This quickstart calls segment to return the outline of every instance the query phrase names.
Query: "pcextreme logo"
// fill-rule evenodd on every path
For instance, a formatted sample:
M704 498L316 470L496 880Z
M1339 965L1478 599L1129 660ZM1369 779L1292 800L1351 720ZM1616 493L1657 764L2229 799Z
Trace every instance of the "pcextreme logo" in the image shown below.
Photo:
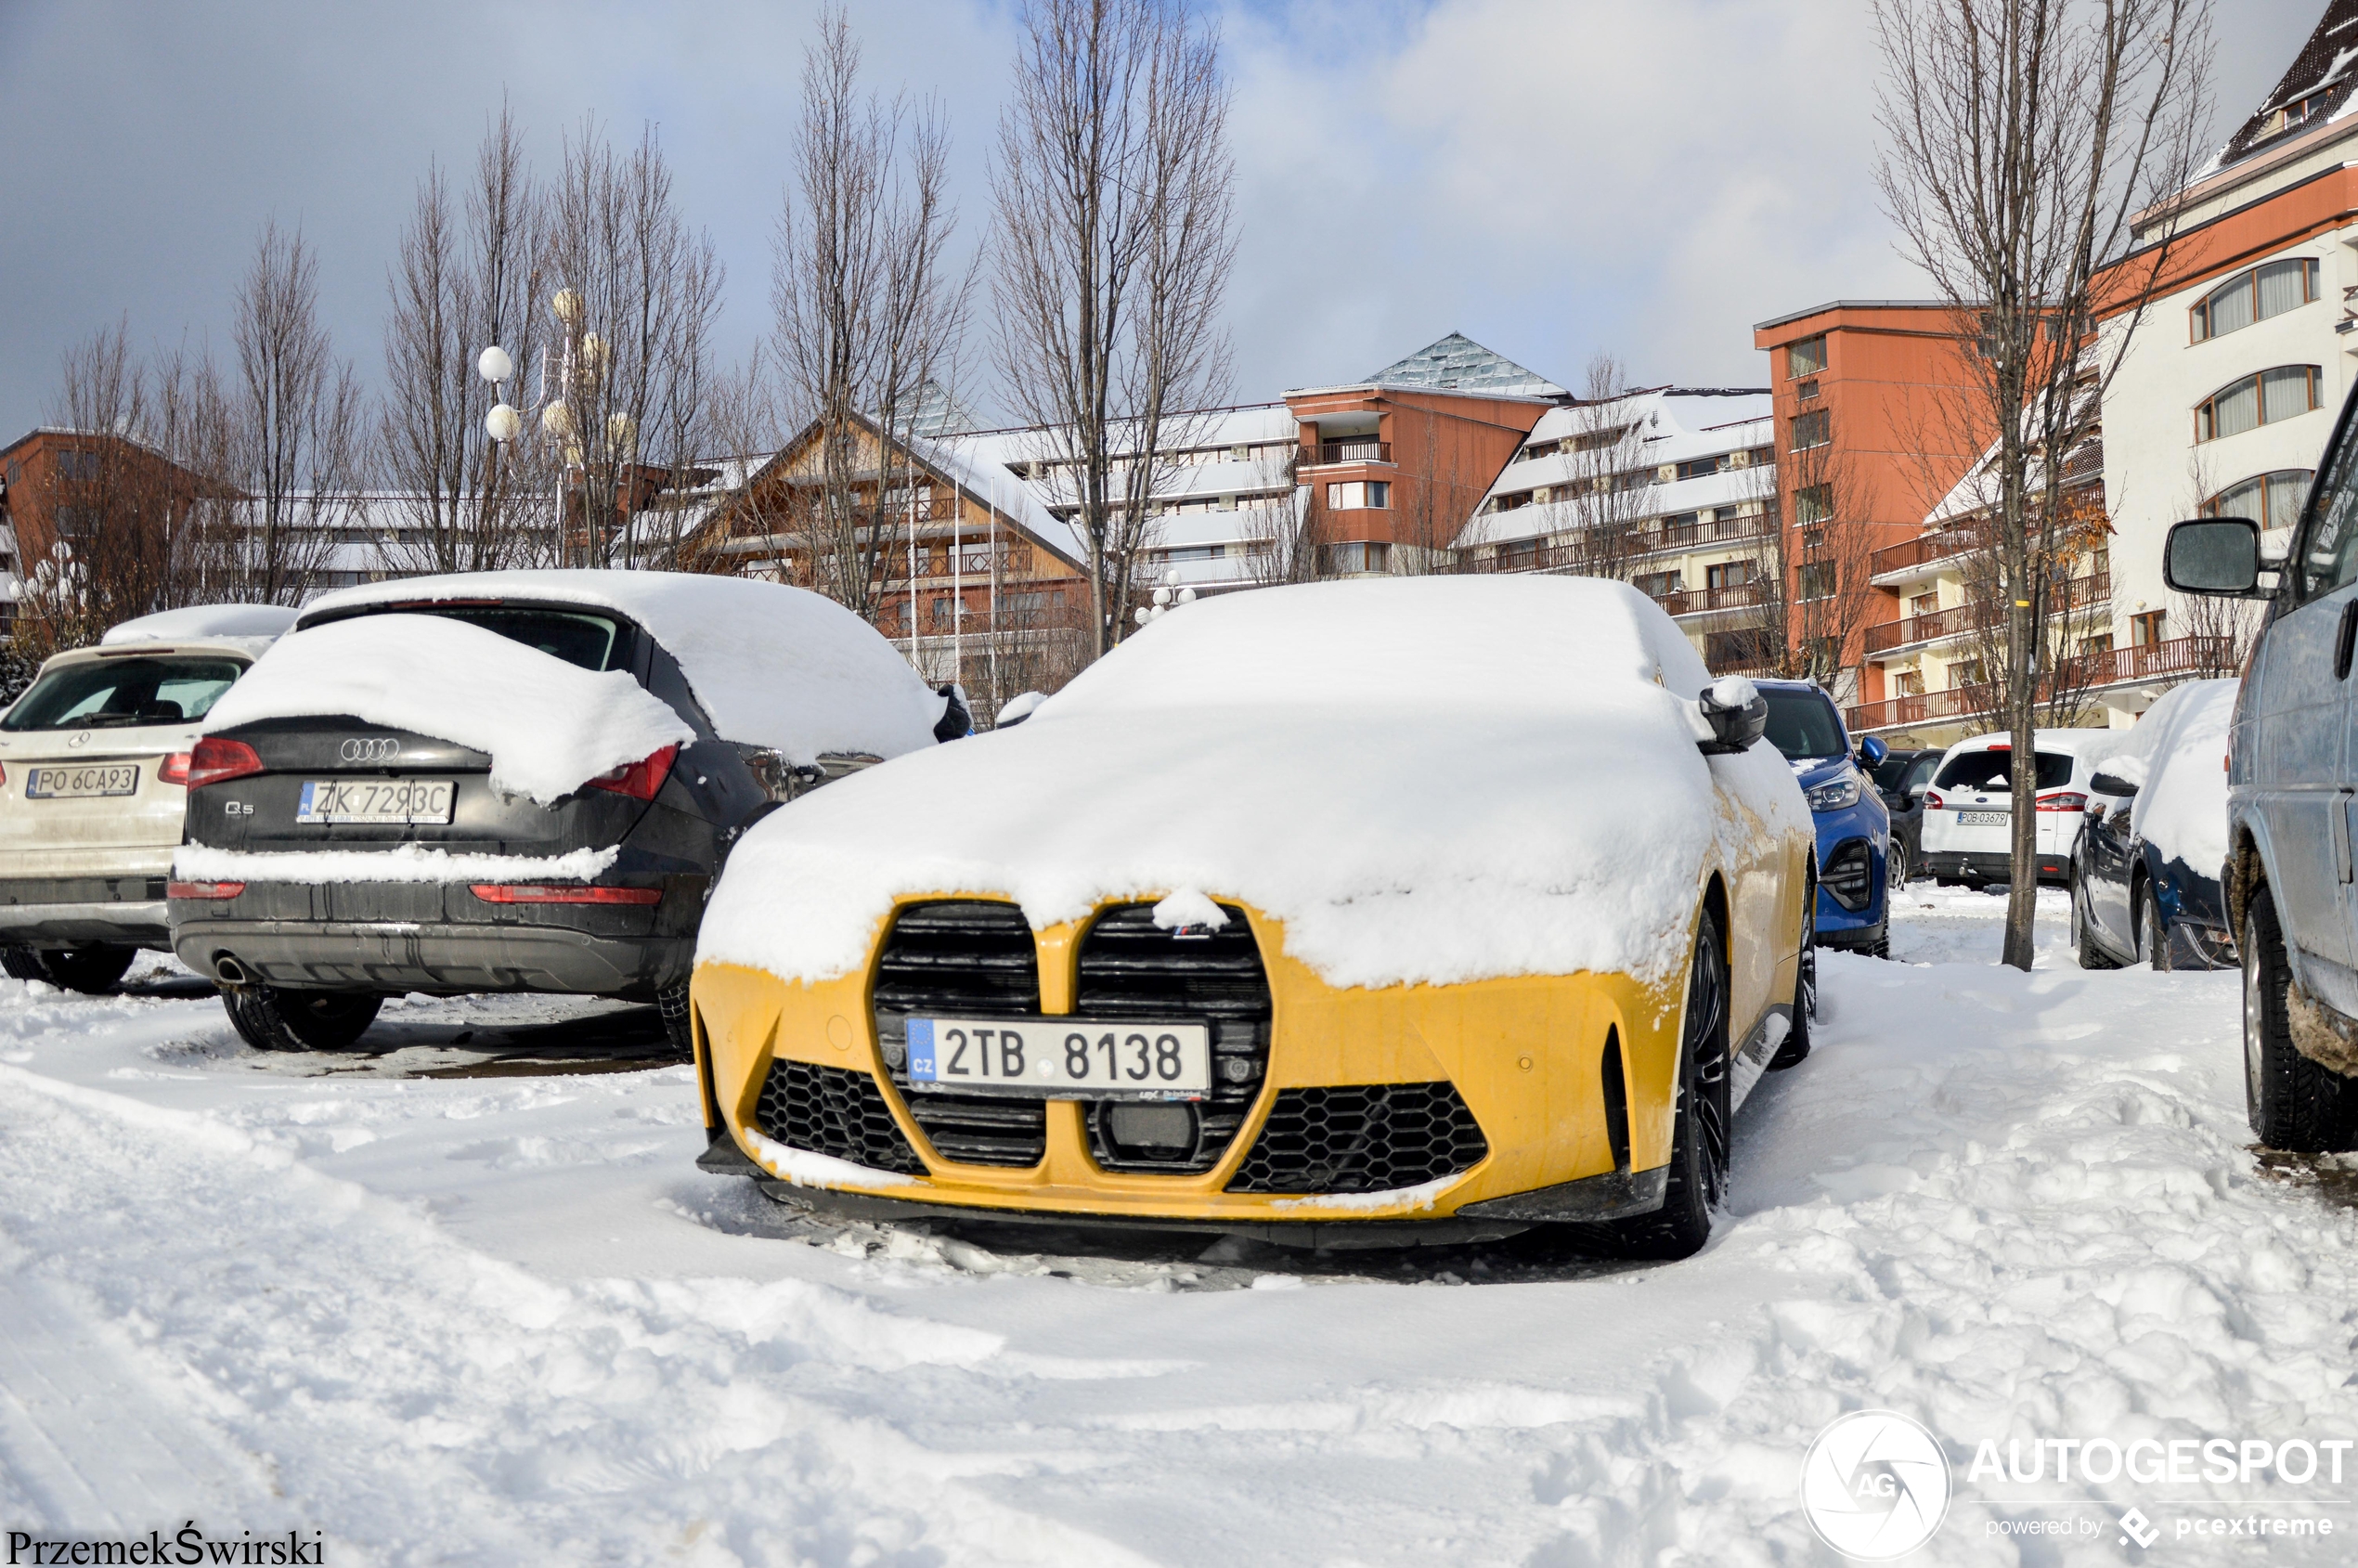
M1940 1526L1950 1501L1951 1477L1946 1455L1934 1436L1917 1421L1892 1410L1863 1410L1842 1416L1821 1432L1807 1452L1802 1469L1801 1501L1812 1528L1835 1552L1860 1562L1885 1562L1901 1557L1924 1544Z

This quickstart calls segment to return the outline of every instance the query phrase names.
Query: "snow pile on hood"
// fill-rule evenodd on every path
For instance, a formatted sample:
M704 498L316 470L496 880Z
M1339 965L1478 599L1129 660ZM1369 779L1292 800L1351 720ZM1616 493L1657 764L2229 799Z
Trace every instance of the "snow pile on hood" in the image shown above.
M2165 862L2175 859L2204 876L2217 877L2228 853L2227 826L2228 789L2224 763L2239 681L2232 678L2191 682L2171 689L2148 709L2131 732L2140 739L2134 755L2145 763L2143 786L2131 805L2131 830L2160 850Z
M326 594L305 608L304 624L356 605L492 599L591 606L617 612L644 628L678 662L721 738L775 749L794 762L810 764L825 752L866 753L887 758L934 745L933 727L945 712L944 700L921 681L898 651L867 623L823 595L773 583L695 574L609 570L541 570L443 576L360 586Z
M1707 760L1697 698L1712 677L1660 607L1626 584L1539 577L1398 579L1261 590L1189 606L1156 621L1012 730L981 735L838 782L771 815L741 843L705 917L698 956L815 981L856 970L896 895L962 891L1012 896L1036 928L1082 916L1103 899L1164 900L1158 921L1198 922L1211 899L1241 900L1285 922L1287 949L1334 984L1366 986L1597 970L1661 978L1682 965L1703 865L1716 847L1730 860L1766 832L1808 827L1808 813L1773 747ZM1715 778L1738 804L1722 807Z
M449 741L489 755L491 784L547 803L571 794L590 778L693 737L693 732L672 708L642 689L628 671L590 672L483 628L442 616L390 614L365 616L297 630L281 639L215 704L205 720L208 733L264 719L343 716Z
M292 625L299 612L280 605L232 603L185 606L127 620L109 629L100 640L102 646L145 641L171 642L202 641L242 645L257 655Z

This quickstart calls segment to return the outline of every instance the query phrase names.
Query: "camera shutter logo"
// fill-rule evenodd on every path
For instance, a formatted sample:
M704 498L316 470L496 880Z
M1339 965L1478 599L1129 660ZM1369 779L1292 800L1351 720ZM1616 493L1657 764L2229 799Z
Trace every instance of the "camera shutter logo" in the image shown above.
M1937 1439L1917 1421L1892 1410L1865 1410L1840 1417L1820 1432L1805 1456L1800 1496L1807 1517L1819 1536L1840 1554L1858 1561L1883 1562L1900 1558L1924 1544L1939 1527L1950 1500L1951 1479L1947 1457Z

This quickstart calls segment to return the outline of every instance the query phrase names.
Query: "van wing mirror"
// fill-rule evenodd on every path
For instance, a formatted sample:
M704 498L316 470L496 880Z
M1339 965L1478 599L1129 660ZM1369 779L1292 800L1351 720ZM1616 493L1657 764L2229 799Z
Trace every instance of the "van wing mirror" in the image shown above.
M1857 754L1860 762L1869 770L1880 766L1889 756L1889 747L1878 737L1870 735L1862 738L1859 744Z
M2176 523L2168 532L2163 572L2167 585L2175 591L2214 597L2246 598L2266 597L2257 585L2261 569L2261 530L2257 523L2246 518L2201 518Z
M1698 742L1699 750L1705 755L1742 754L1763 736L1768 716L1767 699L1748 681L1722 680L1699 694L1699 709L1714 738ZM1723 701L1736 696L1745 699L1740 702Z

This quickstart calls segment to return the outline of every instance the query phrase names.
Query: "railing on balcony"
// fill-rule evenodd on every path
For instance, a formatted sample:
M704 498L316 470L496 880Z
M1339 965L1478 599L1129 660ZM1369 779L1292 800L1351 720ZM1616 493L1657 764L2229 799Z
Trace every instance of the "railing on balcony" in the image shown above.
M2148 680L2194 677L2221 672L2230 654L2227 639L2190 637L2094 653L2068 661L2065 668L2066 689L2092 690ZM1848 707L1846 714L1853 731L1868 731L1996 714L2002 695L1994 683L1980 683L1933 693L1899 696ZM2053 681L2041 681L2041 700L2045 701L2054 689Z
M1654 596L1665 612L1675 616L1754 607L1765 603L1767 585L1765 581L1756 580L1737 585L1678 590Z
M1774 536L1778 526L1775 515L1765 512L1756 515L1720 518L1707 523L1671 525L1632 531L1626 538L1624 554L1637 556ZM1579 547L1535 539L1498 545L1488 557L1463 552L1459 569L1478 573L1574 571L1585 562ZM1601 552L1591 551L1585 559L1594 561Z
M1869 656L1912 643L1930 641L1963 633L1985 624L1985 608L1979 605L1964 605L1868 627L1865 636L1865 650ZM2054 614L2079 609L2109 600L2109 568L2068 580L2060 603L2053 606Z
M1959 555L1986 541L1986 531L1971 527L1959 527L1924 533L1917 538L1874 551L1871 556L1871 576L1879 577Z
M1668 525L1635 531L1630 537L1631 549L1641 553L1697 547L1773 535L1778 522L1774 513L1766 510L1751 516L1719 517L1711 522Z
M1373 439L1359 439L1324 442L1315 445L1305 459L1306 464L1325 465L1364 462L1389 464L1393 461L1390 443Z

